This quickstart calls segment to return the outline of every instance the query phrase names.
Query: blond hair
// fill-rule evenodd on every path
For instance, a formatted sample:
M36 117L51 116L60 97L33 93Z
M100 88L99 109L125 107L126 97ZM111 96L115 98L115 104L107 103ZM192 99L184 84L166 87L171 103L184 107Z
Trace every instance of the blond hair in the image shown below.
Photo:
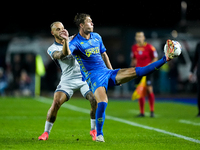
M60 23L62 24L62 22L58 21L53 22L50 26L51 30L52 30L52 28L55 24Z

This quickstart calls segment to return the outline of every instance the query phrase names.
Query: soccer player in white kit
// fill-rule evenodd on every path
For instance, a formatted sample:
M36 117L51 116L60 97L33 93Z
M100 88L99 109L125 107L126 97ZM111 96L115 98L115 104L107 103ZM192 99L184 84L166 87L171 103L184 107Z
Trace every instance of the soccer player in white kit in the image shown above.
M55 22L51 24L51 33L55 38L55 42L48 48L47 52L61 70L62 71L62 75L59 83L56 90L55 90L53 103L48 111L46 120L44 133L40 136L37 138L40 140L47 140L49 136L52 126L56 119L57 113L60 107L64 102L68 101L76 90L80 90L81 94L88 100L90 101L91 107L90 115L91 119L91 129L90 134L95 142L96 138L96 127L95 116L97 105L97 103L92 92L90 90L88 85L86 81L82 81L82 75L80 71L80 67L73 55L69 55L65 56L63 53L63 38L59 35L60 33L64 28L63 24L60 22Z

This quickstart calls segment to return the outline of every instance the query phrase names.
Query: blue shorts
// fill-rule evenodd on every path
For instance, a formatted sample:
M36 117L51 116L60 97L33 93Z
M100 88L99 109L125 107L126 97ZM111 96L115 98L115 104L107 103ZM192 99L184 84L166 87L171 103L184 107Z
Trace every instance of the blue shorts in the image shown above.
M97 71L91 72L88 79L86 80L89 86L89 87L93 93L95 92L98 87L105 87L106 91L107 91L108 86L116 86L117 84L116 85L116 81L115 79L117 74L120 69L111 70L109 69L107 70Z

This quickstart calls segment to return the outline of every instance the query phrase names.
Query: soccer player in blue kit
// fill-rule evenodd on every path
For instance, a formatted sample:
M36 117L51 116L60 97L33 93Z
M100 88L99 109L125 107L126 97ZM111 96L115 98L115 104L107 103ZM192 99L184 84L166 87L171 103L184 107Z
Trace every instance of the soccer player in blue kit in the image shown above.
M81 13L76 15L74 20L80 32L74 37L70 43L68 43L68 31L64 29L60 32L60 36L64 38L63 51L63 55L69 55L72 53L78 61L83 78L83 80L87 82L90 88L94 94L98 105L96 112L96 121L97 133L96 142L104 142L103 131L103 127L105 119L105 111L107 106L108 100L107 94L106 94L108 86L113 86L125 83L135 78L147 75L157 70L168 61L173 58L174 50L174 46L171 40L167 40L167 47L168 45L167 51L163 57L159 60L145 67L128 68L124 69L119 69L113 70L112 66L111 64L101 37L99 34L93 32L94 25L90 16L91 15Z

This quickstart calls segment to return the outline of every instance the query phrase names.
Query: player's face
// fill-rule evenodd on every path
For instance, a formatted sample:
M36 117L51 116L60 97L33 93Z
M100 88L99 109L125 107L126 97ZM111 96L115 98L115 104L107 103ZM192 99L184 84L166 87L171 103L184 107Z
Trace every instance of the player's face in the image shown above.
M135 39L138 44L143 44L145 39L144 33L143 32L140 32L136 33Z
M63 38L59 35L60 33L64 28L63 24L61 23L57 23L53 25L55 26L52 27L52 31L51 32L54 37L60 40L63 40Z
M86 17L84 24L81 25L82 30L83 28L84 33L89 34L87 33L93 32L94 25L91 18L90 17Z

